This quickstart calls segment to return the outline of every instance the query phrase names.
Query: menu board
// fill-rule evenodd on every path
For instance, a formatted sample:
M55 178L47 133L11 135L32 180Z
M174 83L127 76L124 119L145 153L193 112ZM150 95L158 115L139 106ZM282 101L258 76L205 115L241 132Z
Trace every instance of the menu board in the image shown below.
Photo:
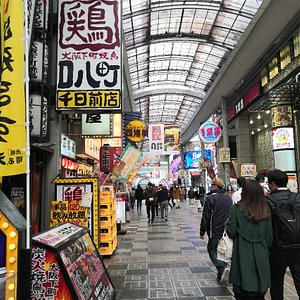
M82 300L91 299L112 299L114 292L113 286L108 277L98 253L88 233L86 233L69 246L61 251L60 255L73 286L75 288L78 299Z

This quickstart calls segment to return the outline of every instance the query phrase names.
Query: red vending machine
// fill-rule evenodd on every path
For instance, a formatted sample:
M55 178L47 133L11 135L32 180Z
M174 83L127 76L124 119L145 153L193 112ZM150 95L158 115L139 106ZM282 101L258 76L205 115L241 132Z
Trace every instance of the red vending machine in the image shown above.
M103 262L95 245L90 236L88 229L79 226L72 223L64 223L34 237L33 238L31 280L31 300L43 299L68 300L93 300L97 299L106 300L115 299L115 290Z

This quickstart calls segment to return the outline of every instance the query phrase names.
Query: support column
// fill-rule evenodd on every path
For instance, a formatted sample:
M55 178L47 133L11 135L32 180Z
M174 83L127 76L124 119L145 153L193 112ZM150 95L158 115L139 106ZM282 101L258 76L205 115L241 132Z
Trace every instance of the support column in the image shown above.
M236 139L237 155L237 176L240 176L240 170L241 164L246 163L250 163L251 161L251 157L250 136L248 118L247 116L239 116L235 121L235 127L237 131Z
M226 98L222 97L221 102L222 113L223 129L222 131L223 135L223 147L229 148L228 128L227 123L227 119L226 102ZM222 163L224 164L225 174L225 179L227 186L230 182L230 163Z

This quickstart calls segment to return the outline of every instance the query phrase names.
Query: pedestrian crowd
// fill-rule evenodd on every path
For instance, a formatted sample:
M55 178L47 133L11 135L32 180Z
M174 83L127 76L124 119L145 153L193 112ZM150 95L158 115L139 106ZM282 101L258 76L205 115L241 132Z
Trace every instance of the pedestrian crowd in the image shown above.
M188 198L190 206L195 206L202 215L200 226L200 238L205 240L205 233L208 238L207 250L210 258L217 271L217 281L222 285L232 284L235 298L240 300L253 299L263 300L269 288L271 299L283 300L284 278L287 268L290 270L297 293L300 298L300 194L291 192L287 187L288 177L283 171L277 169L269 171L266 175L258 174L255 179L237 178L237 191L234 192L232 184L228 184L225 190L224 181L220 178L215 178L211 183L210 191L206 193L205 189L201 184L196 190L191 187L188 191L175 182L168 191L167 186L160 184L156 186L149 182L144 191L140 185L130 191L131 209L137 200L137 210L140 211L142 206L142 200L145 199L148 223L152 224L160 209L160 216L162 221L168 221L169 208L180 209L180 204ZM218 245L225 232L232 241L232 254L230 259L225 260L218 257Z
M300 195L291 191L287 188L288 180L288 175L279 169L269 171L266 175L267 183L264 175L259 174L252 180L241 177L237 179L238 190L233 193L230 187L225 190L222 178L214 178L211 186L213 190L204 203L203 213L200 226L200 238L204 239L206 233L208 237L207 250L210 258L217 270L217 280L222 284L232 283L235 299L265 299L266 292L270 289L271 299L283 300L284 278L287 268L290 270L299 299L300 296ZM218 258L218 245L225 233L233 242L231 259L225 261Z

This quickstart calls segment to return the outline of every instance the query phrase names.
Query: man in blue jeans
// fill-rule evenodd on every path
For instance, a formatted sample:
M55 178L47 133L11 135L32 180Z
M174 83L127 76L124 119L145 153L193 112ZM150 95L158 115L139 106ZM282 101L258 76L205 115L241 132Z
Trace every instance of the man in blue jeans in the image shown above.
M232 200L229 196L225 194L224 183L221 178L215 178L210 185L217 187L216 192L209 196L207 198L204 204L203 214L200 226L200 238L203 240L206 232L208 236L208 243L207 247L208 253L212 262L215 266L218 272L217 277L218 282L220 282L223 273L226 267L226 262L217 259L217 249L218 243L222 236L224 231L224 222L228 219L229 215L230 208L232 204Z

